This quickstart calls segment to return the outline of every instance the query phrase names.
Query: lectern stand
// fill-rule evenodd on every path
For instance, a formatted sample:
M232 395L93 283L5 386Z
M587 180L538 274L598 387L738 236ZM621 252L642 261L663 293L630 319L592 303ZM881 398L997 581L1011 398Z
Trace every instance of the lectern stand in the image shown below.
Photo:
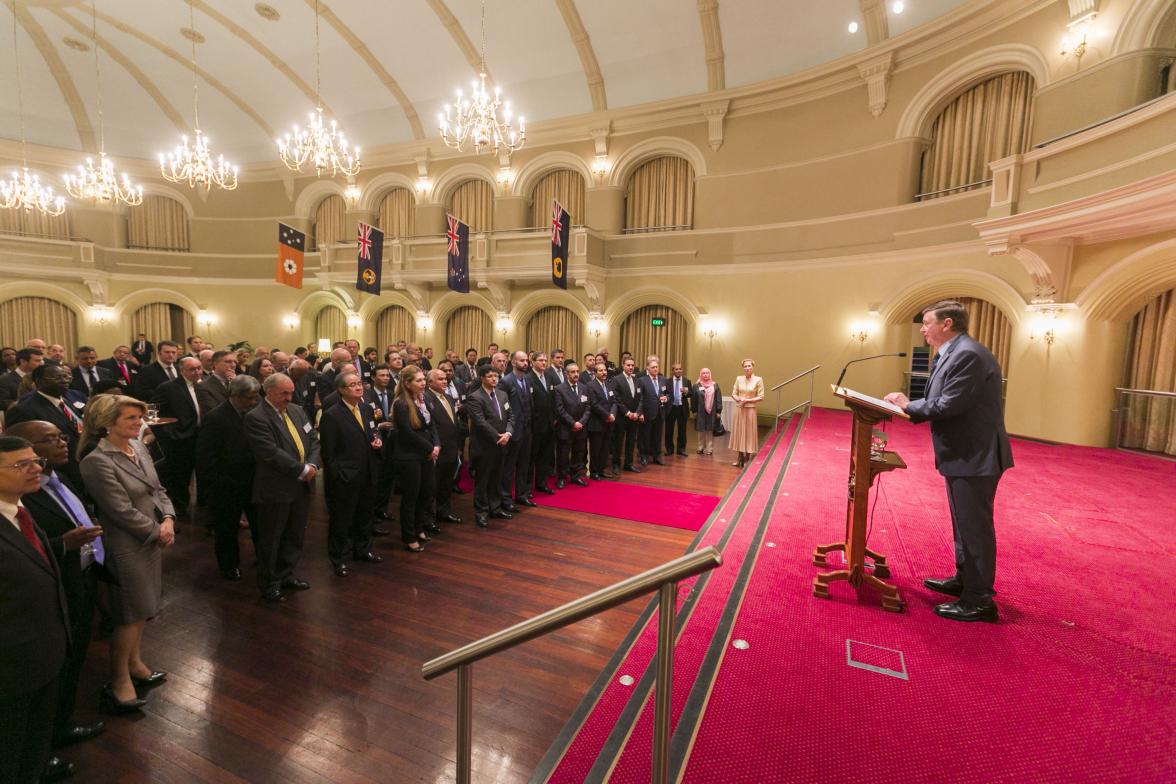
M874 425L889 420L894 416L910 419L901 409L886 402L834 385L832 394L843 399L853 414L853 420L845 540L834 544L817 546L813 560L814 566L829 567L826 554L838 550L844 553L845 569L819 573L813 582L813 596L828 598L829 582L846 579L855 588L867 583L881 591L883 609L900 613L904 605L896 587L883 580L891 576L884 556L867 548L866 544L870 489L877 474L897 469L905 469L906 465L895 451L871 456L871 444ZM866 570L866 558L872 561L872 574Z

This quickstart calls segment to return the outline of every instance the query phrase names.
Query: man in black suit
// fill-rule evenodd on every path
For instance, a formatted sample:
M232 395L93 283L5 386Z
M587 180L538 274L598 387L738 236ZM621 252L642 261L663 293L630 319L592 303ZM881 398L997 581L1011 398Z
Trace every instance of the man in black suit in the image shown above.
M460 363L455 364L454 371L455 378L465 387L471 387L477 384L478 380L476 373L477 357L477 350L473 348L468 348L465 353L465 361Z
M46 772L52 748L60 678L70 647L67 603L59 570L48 539L21 504L22 496L40 490L41 460L26 439L0 435L0 564L0 613L4 630L0 637L0 750L0 782L37 783ZM73 772L71 767L53 772L59 776Z
M606 363L598 361L595 368L595 379L585 379L582 384L587 390L591 412L587 427L589 447L590 477L595 480L612 479L615 475L606 473L608 461L611 430L616 419L616 405L614 401L615 392L610 388L608 378L608 368Z
M461 523L461 519L452 513L450 501L454 479L457 469L462 436L453 402L446 393L448 383L446 373L439 368L427 372L428 387L424 397L432 420L436 425L440 446L436 465L435 522Z
M617 416L614 426L612 445L612 457L613 471L617 474L622 468L626 471L639 473L641 469L633 465L633 457L640 426L642 405L642 391L634 376L635 362L630 356L622 362L622 372L611 380L611 388Z
M968 318L962 303L944 300L924 310L921 331L928 344L936 350L923 399L911 401L902 393L889 393L885 400L903 409L914 422L930 421L936 466L945 478L955 545L956 574L948 578L923 580L927 588L959 598L934 608L938 615L952 620L997 622L998 618L994 586L996 566L996 547L993 512L996 489L1003 472L1014 465L1003 418L1001 369L991 352L967 334Z
M66 476L75 487L83 487L76 451L83 424L84 401L76 393L67 391L71 378L70 370L60 365L40 365L31 374L36 391L27 395L7 412L5 422L8 427L27 421L46 421L56 425L69 441L69 458L66 464L58 468L58 472Z
M202 374L202 366L197 358L187 356L179 360L180 377L163 383L155 390L154 401L157 405L160 418L175 418L177 422L153 427L164 456L164 461L160 463L161 480L179 516L186 514L190 500L189 488L196 465L196 453L197 433L201 417L195 390Z
M134 396L143 401L152 401L157 387L166 382L180 378L176 365L179 354L179 345L169 340L160 341L157 350L160 361L142 366L137 378Z
M111 357L97 362L96 366L106 370L119 382L123 394L130 394L135 390L139 368L130 361L130 351L128 346L121 345L116 347Z
M25 348L16 352L17 365L15 369L0 376L0 410L4 410L16 401L22 395L20 390L22 379L44 364L44 354L40 349Z
M660 375L659 358L653 355L647 358L646 374L637 380L642 392L641 399L641 433L638 446L642 466L651 463L665 465L661 458L662 444L662 431L664 423L664 410L668 400L668 392L666 379Z
M229 385L236 375L236 359L234 353L222 350L213 352L212 357L212 372L205 377L196 386L196 398L201 416L206 416L214 409L229 399Z
M241 580L239 538L242 513L246 516L255 551L258 545L259 523L253 500L253 487L256 465L245 434L245 415L259 404L260 384L254 377L242 375L229 382L227 401L203 415L196 441L196 468L199 484L206 491L213 528L215 552L218 567L225 580L237 581Z
M546 374L548 369L548 358L545 352L536 352L531 355L531 370L526 379L531 390L532 410L531 425L532 437L531 460L534 477L534 490L548 494L555 493L547 484L547 478L551 474L556 440L556 421L557 415L553 393L555 385L550 382Z
M516 414L506 393L497 389L499 372L492 364L479 366L478 373L482 385L466 395L465 408L469 417L471 465L475 474L475 491L474 498L475 522L481 527L487 527L487 516L510 520L513 516L503 508L501 487L502 465L505 449L513 436L516 420Z
M392 430L393 426L391 415L392 405L395 395L392 385L392 372L386 364L378 364L372 368L371 385L364 391L364 399L371 409L383 444L379 455L380 470L373 496L375 518L381 521L393 521L388 511L395 482L395 441ZM390 534L389 529L376 523L372 529L373 535L382 536Z
M500 352L499 344L491 342L487 348L487 355L478 359L477 365L492 364L494 359L494 356ZM500 377L500 384L502 379Z
M691 382L683 376L683 366L679 363L673 363L671 371L672 375L667 381L667 402L665 408L665 425L664 438L666 455L675 454L682 457L687 457L686 445L692 387Z
M336 388L339 398L338 403L324 411L319 426L329 520L328 537L328 555L336 576L343 577L349 575L348 556L359 562L380 563L384 558L371 552L372 526L375 487L380 477L382 440L370 406L364 403L364 387L362 378L355 372L343 371L336 376Z
M549 357L549 365L545 373L549 386L553 388L566 381L566 377L564 373L565 353L563 349L556 348L551 351Z
M568 381L554 388L557 417L557 457L556 461L557 487L562 489L568 481L581 486L588 486L584 478L587 447L587 426L591 417L591 410L587 387L579 383L579 365L570 361L563 366Z
M292 574L301 557L310 501L321 460L319 443L312 425L301 408L290 403L294 385L287 375L274 373L262 382L264 401L245 415L246 438L255 460L253 497L258 519L258 584L263 600L276 603L284 599L281 589L306 590L310 585Z
M132 355L142 370L151 363L155 348L151 342L146 339L145 333L139 332L130 349Z
M92 386L103 380L108 380L114 377L110 371L97 366L96 350L89 346L81 346L75 353L75 365L72 371L70 388L88 397L92 394Z
M532 499L531 455L532 435L531 429L532 409L532 388L528 382L529 360L525 351L516 351L511 354L511 370L507 371L499 383L499 389L506 391L516 415L516 428L507 449L503 465L502 487L504 508L509 512L517 511L518 506L532 507L537 506Z
M302 408L312 422L316 420L317 414L318 373L305 359L294 359L288 369L287 374L295 384L292 402Z
M597 353L597 365L603 360L606 367L607 375L608 378L612 378L620 372L615 363L611 362L609 359L609 350L605 347L601 347Z
M50 548L56 558L67 600L72 641L71 652L61 673L54 733L54 746L61 746L90 739L103 731L102 721L80 726L72 721L79 681L91 637L97 579L105 557L100 528L93 524L82 498L83 493L54 471L68 462L68 440L54 424L41 421L26 421L10 427L5 435L23 438L31 443L38 457L47 461L39 478L39 490L22 495L22 502L39 528L46 534Z
M362 382L366 385L370 385L371 373L371 365L361 353L360 344L357 340L350 339L345 342L345 346L350 354L351 358L350 364L354 366L361 377Z

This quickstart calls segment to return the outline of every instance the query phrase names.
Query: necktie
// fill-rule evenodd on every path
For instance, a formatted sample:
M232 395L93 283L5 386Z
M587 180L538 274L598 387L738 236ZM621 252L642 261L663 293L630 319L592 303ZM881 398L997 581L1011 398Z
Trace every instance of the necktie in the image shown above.
M125 362L120 361L119 366L120 372L123 377L124 381L129 385L130 381L129 374Z
M201 414L197 396L196 395L195 385L191 384L187 384L188 390L196 414L197 424L201 424Z
M305 462L306 456L305 450L299 433L296 427L287 413L283 411L281 415L289 432L298 453L300 461Z
M18 506L17 517L21 533L24 537L36 550L45 561L47 565L51 563L47 554L34 529L34 523L31 517L27 511L23 506Z
M380 406L383 417L386 419L388 414L387 394L385 390L378 393Z
M52 494L73 520L76 526L87 528L93 528L93 523L78 499L60 480L55 472L47 475L45 482ZM104 547L101 536L91 542L91 551L87 553L83 548L81 559L81 566L83 570L89 566L91 561L96 561L100 564L104 563Z
M444 407L451 421L455 421L452 408L447 396L443 394L436 396Z
M87 386L88 390L92 390L94 385L97 381L97 378L95 376L95 372L92 368L86 370Z
M626 374L626 378L631 396L635 396L635 387L632 375Z
M539 381L545 392L547 391L546 381L543 375L537 374L536 375Z
M502 418L502 410L501 405L497 397L496 392L491 391L489 394L493 400L496 407L497 412L500 419Z
M364 424L358 406L354 406L356 407L352 407L352 412L361 430L364 430Z
M607 403L608 395L607 389L603 381L598 380L598 383L602 391L603 396L606 403Z
M63 399L59 404L60 410L76 429L79 434L82 432L82 422L77 416L70 411Z
M680 390L680 380L675 378L674 384L674 388L673 405L678 407L681 403Z
M174 380L176 377L175 373L174 366L168 365L166 368L166 374L168 378Z

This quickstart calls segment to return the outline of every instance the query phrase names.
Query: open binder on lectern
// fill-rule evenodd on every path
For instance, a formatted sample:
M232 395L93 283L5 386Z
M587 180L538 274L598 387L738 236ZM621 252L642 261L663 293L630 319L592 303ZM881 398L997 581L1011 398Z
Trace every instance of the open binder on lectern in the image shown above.
M880 413L903 418L909 420L909 415L899 407L884 400L867 395L848 388L832 385L832 393L836 396L857 405L872 409Z

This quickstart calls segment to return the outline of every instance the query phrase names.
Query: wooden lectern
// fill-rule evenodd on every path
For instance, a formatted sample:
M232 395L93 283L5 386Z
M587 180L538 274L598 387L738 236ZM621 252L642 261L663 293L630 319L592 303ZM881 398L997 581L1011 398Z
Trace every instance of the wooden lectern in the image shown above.
M819 573L813 582L813 596L828 598L829 582L846 579L855 589L865 583L882 591L882 606L886 611L901 612L904 605L896 587L884 581L890 573L884 556L866 548L869 491L877 474L907 467L897 453L885 451L878 455L870 454L874 424L890 420L894 416L909 419L905 412L892 404L834 385L832 394L844 400L853 413L853 420L845 540L839 543L817 546L813 560L814 566L829 567L825 554L835 551L844 552L845 569ZM872 573L866 571L866 558L872 559Z

